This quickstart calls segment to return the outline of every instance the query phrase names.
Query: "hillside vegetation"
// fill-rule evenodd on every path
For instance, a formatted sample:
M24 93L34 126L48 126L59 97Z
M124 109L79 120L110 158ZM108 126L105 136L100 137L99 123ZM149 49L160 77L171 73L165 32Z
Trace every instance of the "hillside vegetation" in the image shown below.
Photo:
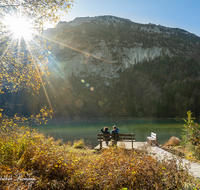
M200 65L198 61L192 58L177 57L171 58L167 56L152 61L134 65L134 66L123 71L118 72L120 76L119 78L111 79L105 79L99 76L92 76L84 77L84 83L82 77L73 75L67 79L65 78L53 78L49 85L46 86L49 97L54 109L56 116L61 117L67 117L72 118L76 116L84 118L99 117L144 117L167 118L181 118L185 117L188 110L192 111L194 116L198 119L200 116L200 97L199 99L200 89L199 87L200 83ZM36 110L48 104L44 91L41 90L37 100L24 90L11 94L6 91L5 94L1 94L1 107L4 107L4 112L6 115L18 113L28 116L32 114L33 108ZM102 85L104 83L108 82L110 85ZM10 101L10 105L4 105ZM93 91L89 88L94 87ZM87 82L90 86L86 86Z

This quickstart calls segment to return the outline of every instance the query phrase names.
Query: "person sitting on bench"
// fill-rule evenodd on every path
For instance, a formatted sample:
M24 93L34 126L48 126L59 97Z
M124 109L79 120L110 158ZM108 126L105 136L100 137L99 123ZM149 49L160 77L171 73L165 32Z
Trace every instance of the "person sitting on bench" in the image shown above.
M113 130L110 131L110 134L119 134L119 130L116 126L115 124L113 127ZM118 136L116 140L114 136L114 145L117 145Z
M109 130L107 126L105 126L105 127L101 129L101 132L104 134L109 134L111 133L107 130ZM108 146L109 139L109 135L108 137L105 137L106 145Z
M115 124L113 127L113 130L110 131L110 134L119 134L119 130L116 126Z

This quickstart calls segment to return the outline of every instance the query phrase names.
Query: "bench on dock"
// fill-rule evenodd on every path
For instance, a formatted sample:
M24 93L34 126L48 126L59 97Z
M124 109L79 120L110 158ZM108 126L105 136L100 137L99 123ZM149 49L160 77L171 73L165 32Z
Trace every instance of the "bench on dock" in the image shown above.
M157 134L152 132L151 131L151 136L146 138L148 139L147 140L148 144L153 145L157 145Z
M133 148L133 141L135 141L135 134L98 134L98 140L100 143L100 149L102 149L102 142L105 141L110 141L112 140L116 142L119 141L126 142L130 142L132 146L132 150Z

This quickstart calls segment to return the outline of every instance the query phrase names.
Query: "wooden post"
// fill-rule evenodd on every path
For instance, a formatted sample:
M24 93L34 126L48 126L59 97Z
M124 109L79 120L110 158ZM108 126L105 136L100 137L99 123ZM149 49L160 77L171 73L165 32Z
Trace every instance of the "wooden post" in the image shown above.
M102 149L102 137L100 133L100 149Z
M132 151L133 149L133 134L132 136Z

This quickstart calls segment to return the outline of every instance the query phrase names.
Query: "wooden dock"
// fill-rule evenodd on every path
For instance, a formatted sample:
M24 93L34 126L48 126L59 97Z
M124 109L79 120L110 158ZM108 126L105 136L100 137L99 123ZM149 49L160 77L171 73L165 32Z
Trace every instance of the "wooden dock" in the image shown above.
M127 149L131 149L130 150L132 149L132 145L131 142L126 142L118 141L117 143L117 147L123 146ZM147 142L133 142L133 149L138 149L145 145L147 145ZM104 140L102 143L102 148L109 148L109 146L106 146L106 144ZM99 144L93 149L98 150L100 149L100 144Z
M148 142L134 142L133 145L133 149L143 149L141 148L146 147L149 153L149 155L153 156L157 159L160 160L173 158L178 158L178 157L162 149L157 146L150 146L146 143ZM190 169L189 170L190 174L194 176L195 177L200 178L200 165L199 163L195 163L191 162L190 161L186 159L182 159L183 165L188 164L190 165ZM131 142L124 142L118 141L117 143L117 147L122 146L126 148L131 150L132 149L132 145ZM106 144L104 140L102 143L102 148L109 148L109 146L106 146ZM93 149L98 150L100 149L100 144Z

